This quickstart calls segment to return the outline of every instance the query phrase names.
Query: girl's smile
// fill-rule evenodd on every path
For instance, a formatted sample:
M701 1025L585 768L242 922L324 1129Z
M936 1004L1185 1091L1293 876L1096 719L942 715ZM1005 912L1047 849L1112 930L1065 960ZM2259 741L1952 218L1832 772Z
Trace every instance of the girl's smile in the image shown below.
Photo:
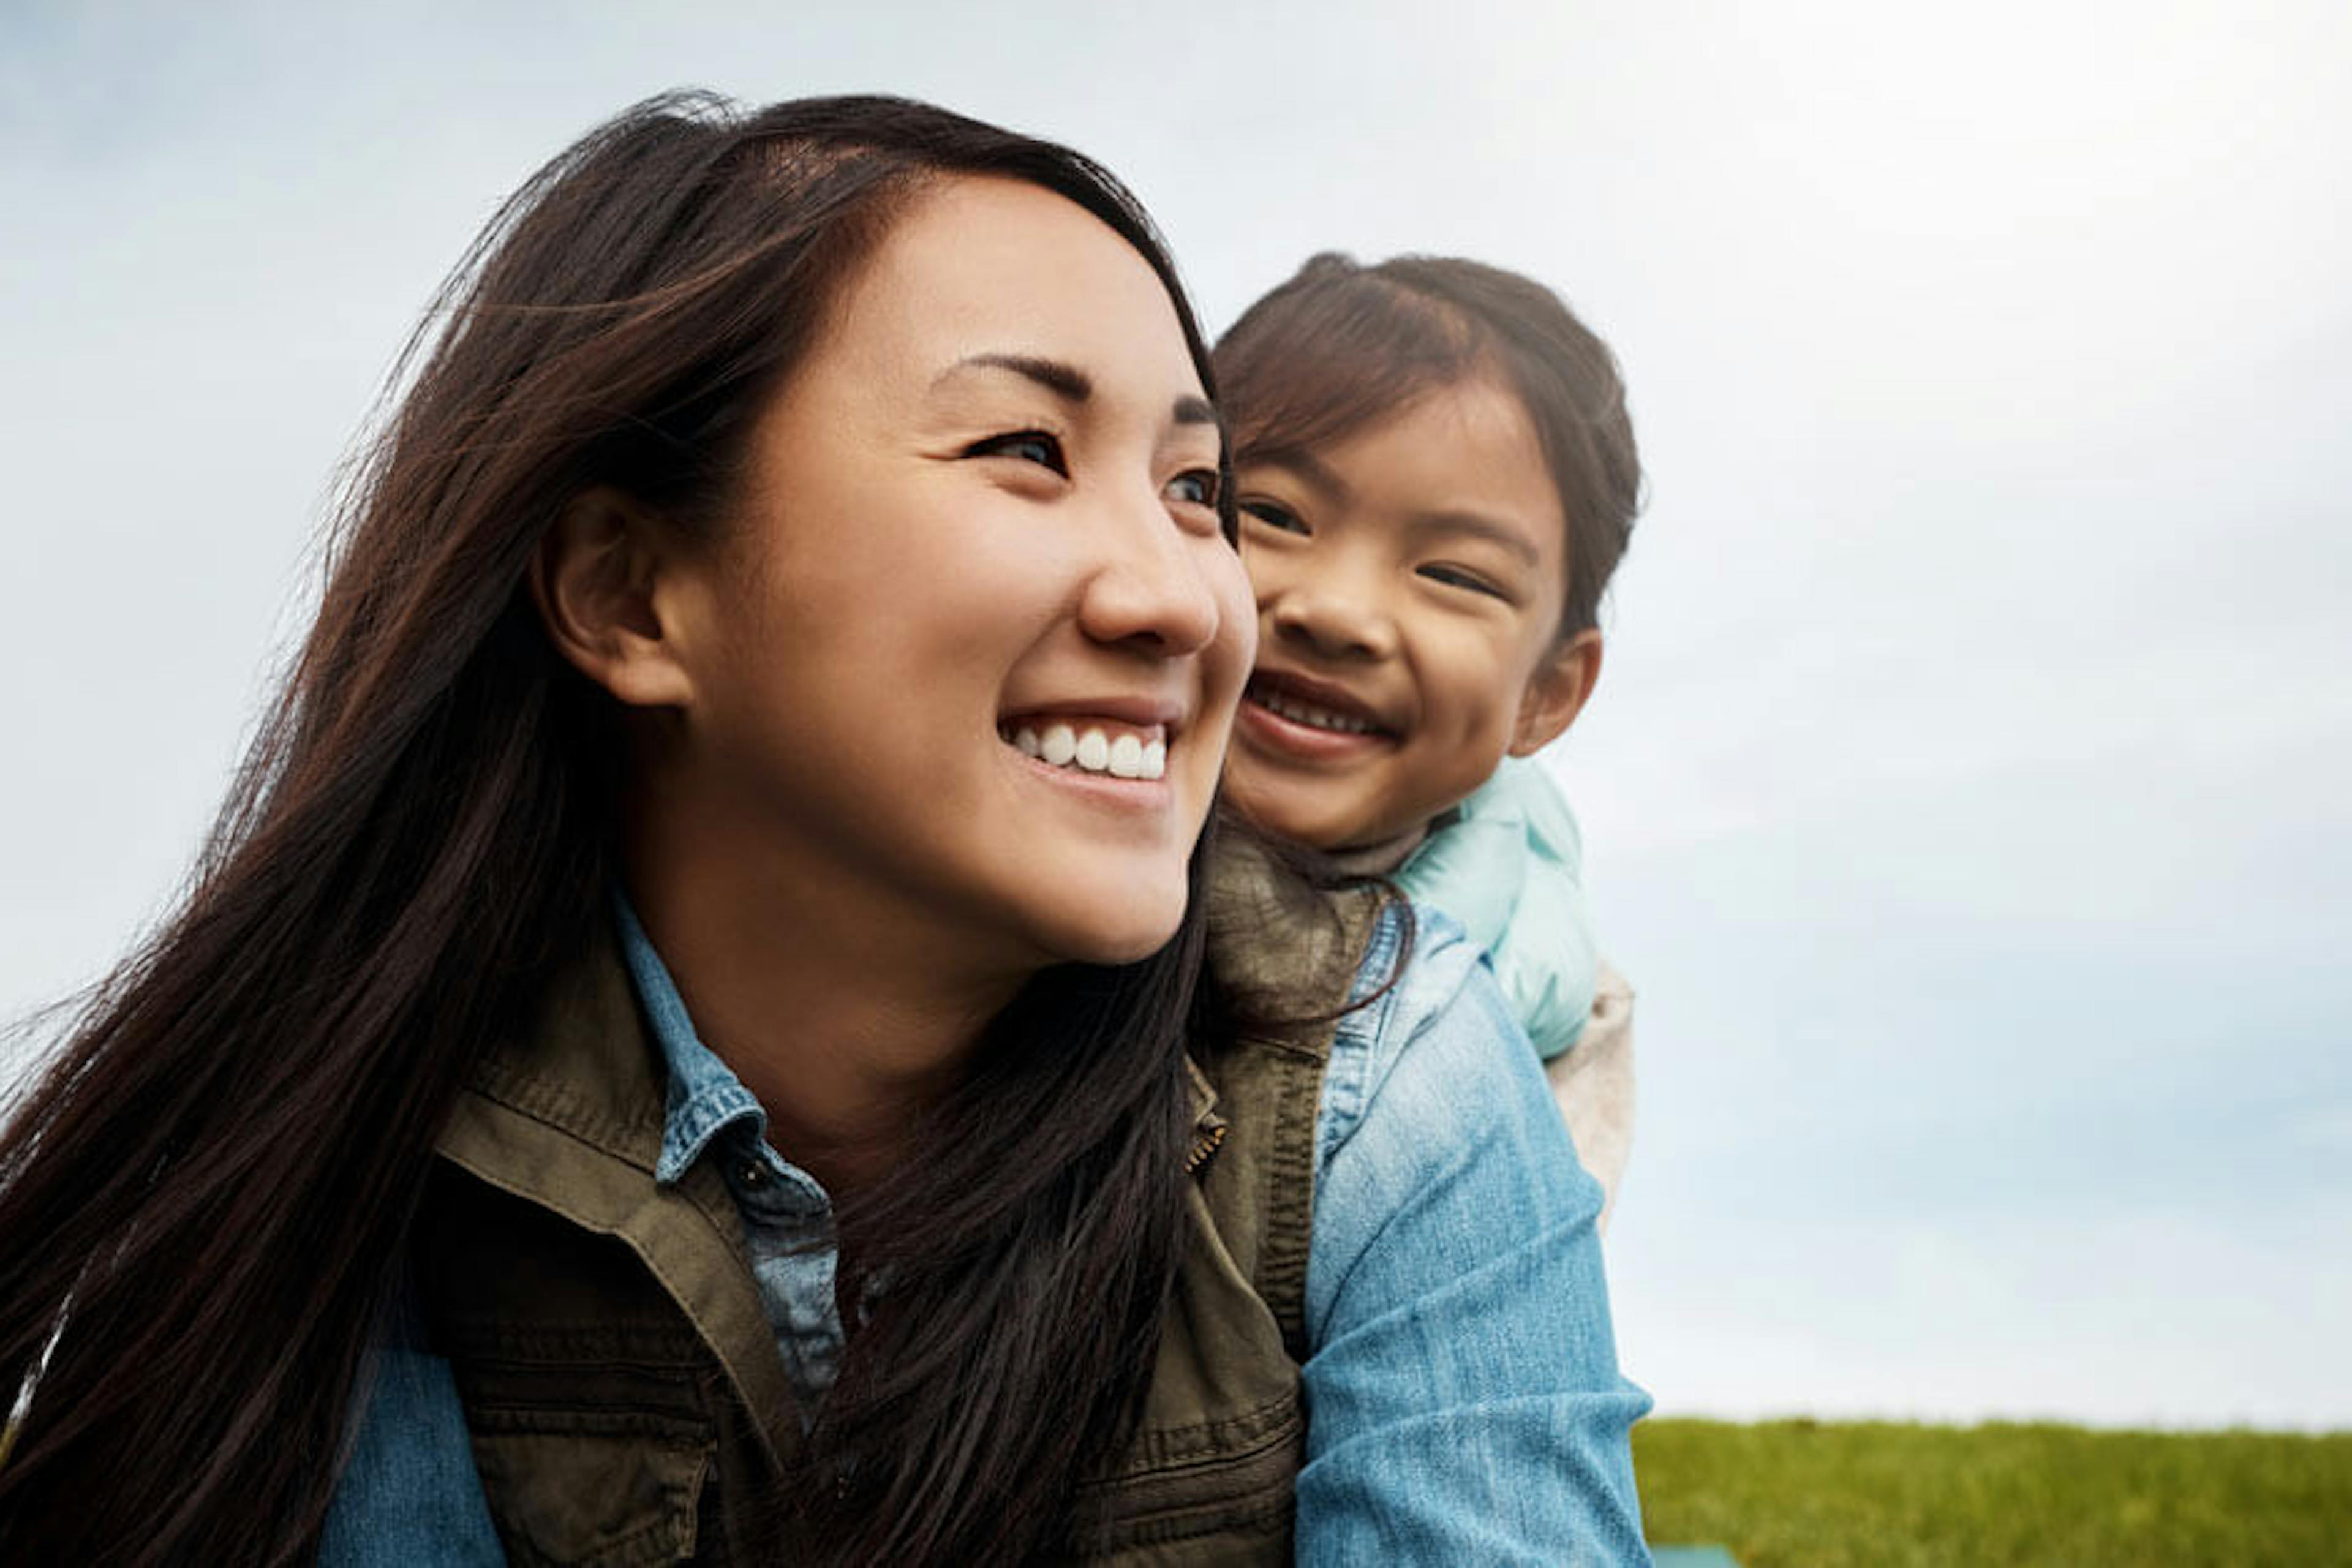
M1248 683L1238 724L1246 729L1253 744L1307 764L1349 763L1394 748L1402 741L1403 727L1341 684L1302 675L1262 663Z

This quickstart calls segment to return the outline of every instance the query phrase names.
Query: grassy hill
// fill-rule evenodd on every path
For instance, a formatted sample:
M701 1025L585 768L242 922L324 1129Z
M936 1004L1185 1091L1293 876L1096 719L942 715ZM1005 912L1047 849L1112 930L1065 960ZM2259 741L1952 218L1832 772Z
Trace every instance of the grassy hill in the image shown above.
M1748 1425L1661 1418L1637 1427L1633 1445L1647 1533L1654 1542L1722 1543L1745 1568L1890 1568L2047 1564L2075 1568L2183 1564L2352 1564L2352 1433L2305 1436L2241 1431L2197 1434L2099 1431L2053 1425L1994 1424L1970 1427L1797 1420Z

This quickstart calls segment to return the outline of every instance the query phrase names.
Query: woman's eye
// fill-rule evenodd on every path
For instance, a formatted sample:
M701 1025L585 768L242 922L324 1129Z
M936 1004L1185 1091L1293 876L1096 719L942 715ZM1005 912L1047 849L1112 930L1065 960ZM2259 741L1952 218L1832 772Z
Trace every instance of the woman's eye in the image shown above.
M1501 588L1487 579L1461 568L1442 564L1429 564L1419 568L1419 574L1433 581L1499 599L1507 598Z
M1237 503L1240 511L1265 526L1280 531L1306 535L1310 531L1304 521L1293 511L1280 504L1261 499L1244 498Z
M1069 471L1063 447L1058 438L1045 431L1028 430L992 437L975 443L965 450L966 457L1004 457L1036 464L1066 478Z
M1163 493L1171 500L1214 509L1219 492L1219 479L1214 469L1195 469L1181 473L1170 481Z

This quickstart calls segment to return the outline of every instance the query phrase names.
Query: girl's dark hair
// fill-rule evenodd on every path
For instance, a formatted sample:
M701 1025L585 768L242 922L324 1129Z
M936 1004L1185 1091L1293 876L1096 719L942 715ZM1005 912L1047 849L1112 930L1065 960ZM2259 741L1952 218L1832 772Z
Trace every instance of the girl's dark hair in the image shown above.
M1517 395L1532 421L1567 519L1567 582L1561 637L1595 626L1601 598L1625 550L1640 503L1641 470L1621 372L1610 350L1549 289L1522 275L1468 259L1404 255L1367 268L1340 253L1322 253L1255 303L1222 336L1214 351L1222 400L1238 463L1305 452L1349 436L1432 391L1492 374Z
M323 604L174 915L80 1005L60 1053L16 1112L0 1155L0 1401L55 1342L26 1426L0 1468L0 1558L57 1563L290 1562L315 1551L362 1372L398 1279L436 1134L485 1044L527 1019L545 983L606 916L621 749L611 703L551 650L522 584L536 543L570 497L610 484L688 522L713 523L735 486L744 430L791 372L892 217L929 184L967 174L1011 177L1066 195L1125 237L1166 283L1205 386L1209 359L1162 243L1135 200L1103 169L1071 151L899 99L837 97L748 110L684 93L635 106L556 157L504 205L453 276L400 362L409 389L357 468L338 511ZM1013 1560L1053 1544L1084 1468L1118 1453L1139 1409L1179 1248L1187 1133L1182 1047L1202 953L1204 836L1185 922L1162 952L1132 966L1046 971L983 1042L963 1091L926 1131L923 1155L840 1215L845 1258L889 1281L813 1433L807 1465L777 1489L793 1561L891 1563Z

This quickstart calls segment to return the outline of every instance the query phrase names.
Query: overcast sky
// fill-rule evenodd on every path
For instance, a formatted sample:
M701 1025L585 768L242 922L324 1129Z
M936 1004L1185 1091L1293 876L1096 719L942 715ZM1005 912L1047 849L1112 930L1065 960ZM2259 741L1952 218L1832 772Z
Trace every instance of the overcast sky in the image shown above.
M18 1014L98 973L170 901L304 605L319 504L415 314L501 195L595 120L658 89L697 83L755 100L868 89L908 92L1078 144L1129 179L1163 223L1213 329L1318 248L1471 253L1550 281L1620 352L1652 487L1609 616L1609 664L1593 709L1550 757L1583 818L1604 944L1637 987L1642 1115L1609 1249L1623 1359L1665 1410L2352 1426L2352 7L1984 4L1307 6L940 5L376 6L363 24L304 7L10 5L0 10L0 458L5 458L9 742L0 777L0 1014Z

